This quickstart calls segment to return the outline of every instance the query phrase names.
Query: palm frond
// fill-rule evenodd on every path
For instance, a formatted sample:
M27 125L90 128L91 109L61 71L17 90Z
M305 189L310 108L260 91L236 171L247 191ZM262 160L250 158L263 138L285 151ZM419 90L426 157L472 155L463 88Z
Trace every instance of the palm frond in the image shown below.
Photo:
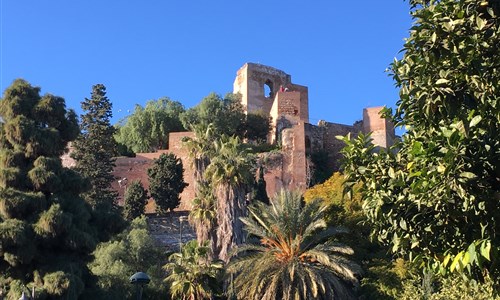
M259 203L249 207L250 216L241 219L249 236L248 244L238 247L228 267L228 274L235 276L233 283L240 299L331 299L331 295L341 295L337 299L351 299L352 294L349 289L358 282L356 277L361 271L360 267L347 259L346 255L352 254L352 249L339 243L326 241L337 234L346 232L344 228L327 227L323 218L324 208L319 201L312 201L304 206L300 194L287 191L280 191L271 201L270 205Z

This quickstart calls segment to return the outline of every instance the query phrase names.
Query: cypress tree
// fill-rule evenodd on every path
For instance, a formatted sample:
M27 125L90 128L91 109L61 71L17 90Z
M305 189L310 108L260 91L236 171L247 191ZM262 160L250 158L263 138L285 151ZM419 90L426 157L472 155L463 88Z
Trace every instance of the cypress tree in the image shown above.
M184 182L183 175L183 165L181 159L171 153L166 154L161 154L159 158L154 161L154 165L148 169L149 187L151 196L154 200L156 204L156 209L157 213L162 214L166 213L168 210L172 210L179 206L180 202L180 194L188 184Z
M77 172L63 167L59 157L67 150L66 145L78 135L78 126L76 114L71 110L66 110L64 98L47 94L40 97L40 88L31 86L28 82L19 79L6 89L0 104L0 186L0 287L10 286L7 299L17 299L20 295L22 285L30 289L34 286L36 295L45 295L52 299L62 297L75 300L84 290L84 277L87 272L85 261L95 246L96 241L93 235L93 229L89 225L90 209L79 195L85 186Z
M124 197L124 207L123 214L126 219L130 221L140 216L144 215L148 197L147 192L139 180L132 182L127 188Z
M81 133L73 144L74 148L72 156L76 161L76 165L75 170L85 177L90 183L90 189L83 196L86 202L90 204L93 210L92 218L99 230L101 240L107 240L111 234L116 233L122 229L123 221L119 212L117 204L117 199L118 193L110 187L115 178L112 173L115 163L114 155L116 154L117 146L113 136L115 129L110 123L110 119L112 116L112 104L106 96L106 89L104 85L97 84L92 87L92 91L90 99L86 98L81 105L84 113L81 117L80 127Z

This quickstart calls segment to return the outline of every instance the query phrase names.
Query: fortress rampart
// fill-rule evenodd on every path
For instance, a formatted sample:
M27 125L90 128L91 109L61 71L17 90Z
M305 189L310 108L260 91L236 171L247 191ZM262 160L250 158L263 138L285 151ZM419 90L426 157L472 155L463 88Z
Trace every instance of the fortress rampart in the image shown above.
M327 165L330 170L335 171L339 169L343 143L335 138L339 135L354 134L372 132L373 141L376 145L386 148L393 144L395 138L394 127L391 122L380 117L381 107L364 108L362 115L362 120L356 122L352 125L347 125L321 121L317 125L309 124L308 87L292 83L291 76L280 70L267 66L251 63L247 63L238 70L233 86L234 93L240 93L245 112L260 111L269 115L272 121L272 129L269 133L268 138L269 143L280 143L281 149L280 153L264 154L266 163L264 179L266 180L267 193L271 196L282 188L298 189L303 191L308 187L311 177L311 163L309 159L312 153L322 151L327 154L328 160ZM183 179L189 184L181 195L181 203L178 210L191 210L191 202L195 195L194 186L194 170L182 142L183 136L193 136L192 132L176 132L169 135L169 149L151 153L137 153L136 158L121 157L117 158L114 174L118 180L112 185L119 193L121 201L128 182L135 180L140 180L144 186L148 188L147 170L155 159L163 153L171 152L181 159L185 170ZM149 212L154 212L154 207L152 203L148 207ZM65 165L72 163L66 158Z

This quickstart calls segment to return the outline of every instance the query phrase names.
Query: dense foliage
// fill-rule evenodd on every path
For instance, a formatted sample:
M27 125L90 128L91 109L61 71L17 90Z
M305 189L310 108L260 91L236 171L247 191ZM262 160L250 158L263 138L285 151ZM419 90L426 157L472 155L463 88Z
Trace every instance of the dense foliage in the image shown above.
M98 278L97 283L99 289L93 297L93 299L132 299L135 295L135 290L134 286L130 284L129 278L138 271L146 272L152 281L145 288L143 295L143 299L164 299L167 293L166 288L162 282L164 277L164 273L161 268L165 259L164 257L165 253L156 245L156 241L149 235L146 219L145 217L134 219L129 228L123 232L114 237L111 241L99 244L94 253L95 258L89 265L91 271Z
M65 109L65 102L63 98L47 94L40 96L40 88L31 86L27 81L17 79L5 90L0 107L0 156L0 289L11 287L7 294L9 299L19 299L21 286L34 287L38 299L63 297L75 300L84 290L86 269L85 263L96 242L94 227L89 224L90 208L80 196L84 185L80 176L75 171L62 167L60 157L66 150L67 143L75 139L79 131L75 112Z
M271 119L261 111L252 112L245 114L244 109L241 103L241 99L239 94L227 94L224 98L214 93L212 93L206 97L196 106L186 111L181 117L182 122L185 128L192 130L196 127L206 129L211 126L213 131L219 135L236 136L242 139L246 139L254 143L259 144L265 143L270 129Z
M311 173L311 178L308 186L313 186L324 182L331 177L334 171L328 162L330 160L328 151L324 150L316 150L311 153L308 157L308 161L310 164L309 168Z
M495 287L493 282L490 278L486 278L484 283L466 280L460 276L452 276L445 278L434 278L431 276L427 276L423 283L418 280L408 280L404 281L404 285L402 293L395 299L406 300L499 300L500 296L495 295Z
M358 193L360 186L359 184L354 186L352 196L348 198L344 193L343 185L345 178L340 172L336 172L324 182L316 185L306 190L304 194L304 198L306 202L316 199L322 199L327 206L341 206L351 215L358 213L361 213L361 194Z
M153 166L147 170L149 181L150 196L154 199L156 206L156 211L161 214L163 214L170 210L172 210L179 206L180 202L180 194L188 184L184 182L183 175L184 171L182 161L172 153L162 154L158 159L154 160Z
M117 125L117 134L115 135L116 141L122 145L123 153L131 150L134 152L154 152L158 150L168 148L168 137L170 132L176 132L185 130L180 120L180 116L185 110L183 105L179 102L171 100L168 98L161 98L155 101L148 101L143 109L141 105L136 105L134 112L129 116Z
M211 124L213 131L220 135L223 134L231 136L235 134L242 137L243 131L242 124L244 124L245 116L239 97L233 94L227 94L224 98L214 93L212 93L206 97L196 106L187 110L181 117L181 121L185 128L191 129L195 126L205 129Z
M115 163L116 147L116 143L113 137L115 129L110 122L112 115L112 105L110 101L106 96L106 87L100 83L92 87L91 98L83 100L82 107L84 113L81 117L80 128L81 132L77 139L72 143L74 151L70 154L76 161L75 170L86 178L90 183L90 189L83 194L84 200L92 206L92 218L91 222L98 224L101 240L108 239L110 235L118 232L123 229L123 221L117 205L117 201L118 193L112 189L111 185L115 178L112 173Z
M227 271L235 277L230 286L234 287L233 292L241 299L355 299L351 287L358 284L356 276L360 271L359 266L348 260L346 256L353 253L352 249L335 241L334 236L339 233L345 231L341 228L327 227L323 217L326 208L320 204L320 200L314 200L303 206L300 194L283 190L272 199L270 206L259 202L249 208L250 217L241 218L249 235L248 243L237 248L237 256L232 259L228 267Z
M131 182L127 187L125 192L124 199L123 216L128 220L132 220L145 214L145 210L147 202L148 197L147 192L144 188L142 184L139 180Z
M189 300L213 299L213 297L222 294L222 284L223 264L219 261L212 261L210 248L205 245L199 245L195 239L183 245L180 253L174 253L170 255L168 264L164 265L164 269L168 272L168 276L165 280L169 285L171 295L176 299Z
M350 231L346 234L342 234L337 237L340 242L350 245L356 251L351 259L363 267L364 270L358 294L365 299L396 299L400 294L403 287L401 283L406 277L408 272L406 263L401 259L394 260L385 247L383 247L375 240L370 239L370 226L366 223L362 208L362 203L361 194L359 193L360 185L358 184L354 186L351 197L347 197L343 192L343 185L345 178L341 173L335 172L328 180L321 184L316 185L306 190L304 194L304 199L306 203L317 199L321 199L326 208L324 215L327 224L347 227Z
M405 126L407 130L402 139L395 147L398 151L383 151L375 153L368 136L361 135L353 140L345 139L347 146L344 152L346 159L345 169L348 185L362 181L363 208L373 228L373 234L386 244L390 244L394 252L441 273L463 271L472 278L482 278L488 271L496 279L500 278L499 260L500 234L500 173L499 169L500 147L500 106L498 102L500 91L500 1L452 0L411 1L414 24L404 46L404 57L394 62L391 68L401 95L392 119L399 126Z
M268 135L271 129L271 118L262 111L257 111L255 112L248 112L245 119L244 124L244 130L243 137L248 140L256 143L257 144L262 144L267 142Z

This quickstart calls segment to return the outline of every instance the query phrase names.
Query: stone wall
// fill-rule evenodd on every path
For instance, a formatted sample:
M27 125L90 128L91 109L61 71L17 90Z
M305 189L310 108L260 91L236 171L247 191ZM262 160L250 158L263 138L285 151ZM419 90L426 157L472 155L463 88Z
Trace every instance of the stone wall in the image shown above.
M264 180L266 181L266 191L268 196L271 197L274 195L288 184L287 182L284 182L284 173L285 171L283 167L284 156L283 153L273 152L269 153L265 153L261 154L261 158L264 162L265 166Z
M340 170L342 155L339 151L345 146L344 143L336 138L338 136L344 136L351 132L353 137L358 133L360 128L355 128L354 126L334 123L323 121L318 124L319 127L321 127L324 133L324 149L328 154L328 165L332 170L336 171Z
M308 105L308 87L291 83L291 76L280 70L258 64L248 63L238 70L234 83L234 92L242 94L242 102L247 111L265 111L272 119L272 129L269 135L269 141L273 143L281 143L281 152L262 154L261 160L266 161L264 178L266 182L268 195L272 196L282 188L305 190L310 178L307 156L318 151L325 151L328 155L328 167L335 171L339 169L341 157L340 151L344 146L343 142L336 139L336 136L351 133L353 137L359 133L372 131L375 144L384 147L390 146L394 140L394 129L391 122L380 118L379 113L381 107L368 108L363 111L363 120L350 125L320 121L317 126L309 124ZM117 179L112 185L119 193L121 203L127 184L134 180L139 180L148 188L147 170L162 153L173 153L182 160L184 169L184 180L189 184L181 195L181 203L178 210L191 210L191 200L195 197L194 170L187 152L183 145L182 140L185 136L194 137L192 132L178 132L169 134L169 149L151 153L138 153L135 158L121 157L117 159L114 174ZM71 160L68 155L62 158L67 166L72 164ZM150 201L148 205L148 212L154 212L154 203ZM270 95L264 95L264 85L268 85L270 89Z
M386 119L381 118L380 112L384 107L373 107L371 108L365 108L363 111L363 132L366 133L371 132L373 141L374 144L384 148L387 148L394 144L395 137L395 133L394 126L392 122Z
M324 148L324 132L323 127L314 125L307 123L305 125L305 141L306 153L307 155L311 155L312 153L322 151Z
M188 242L191 240L196 239L196 235L193 227L189 224L188 219L189 211L176 211L167 213L166 216L158 216L150 215L147 219L149 230L151 234L156 240L160 246L164 247L166 251L179 251L180 245Z
M193 180L194 178L194 170L191 165L187 152L182 143L182 137L193 137L193 132L178 132L169 134L169 142L170 148L167 150L162 150L152 153L137 153L135 157L117 157L113 174L116 179L112 186L119 194L119 203L123 205L123 197L128 184L135 180L139 180L147 190L149 187L149 182L147 173L147 169L151 167L154 160L164 153L172 153L181 159L183 163L184 173L184 180L188 185L181 194L181 203L177 210L191 210L191 201L195 195ZM150 198L147 208L147 213L153 213L155 210L154 202Z
M304 122L305 123L309 123L309 118L308 91L308 87L292 83L287 86L289 92L296 92L300 93L300 100L298 104L299 106L299 114L300 120Z

